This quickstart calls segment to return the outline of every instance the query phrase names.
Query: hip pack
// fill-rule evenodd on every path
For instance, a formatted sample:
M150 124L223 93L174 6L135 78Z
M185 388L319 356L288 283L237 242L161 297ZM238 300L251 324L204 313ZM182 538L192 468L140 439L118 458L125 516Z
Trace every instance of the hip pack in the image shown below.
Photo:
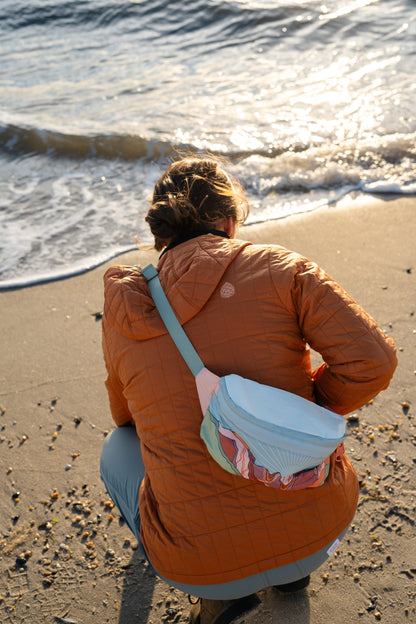
M323 483L329 471L330 455L337 449L337 459L344 453L343 442L346 435L346 426L344 418L329 410L297 395L232 374L220 378L206 368L180 324L161 286L157 271L153 265L149 265L141 271L147 281L154 302L167 329L184 359L194 376L203 416L200 435L213 459L226 471L277 489L293 490L319 486Z

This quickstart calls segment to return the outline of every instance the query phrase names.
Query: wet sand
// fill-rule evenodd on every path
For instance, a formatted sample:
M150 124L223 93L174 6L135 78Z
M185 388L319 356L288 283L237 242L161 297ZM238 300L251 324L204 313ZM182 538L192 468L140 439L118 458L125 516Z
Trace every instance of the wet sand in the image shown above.
M98 465L102 443L112 424L104 385L105 373L101 352L102 274L114 261L79 277L1 294L2 356L0 378L0 622L35 624L75 620L80 624L186 622L190 606L186 597L156 578L145 563L136 542L114 508L100 480ZM240 237L257 242L278 243L314 259L352 295L395 340L400 364L388 390L350 417L346 447L360 479L360 499L353 525L337 552L313 576L307 592L285 597L272 589L261 592L262 603L255 611L236 620L236 624L339 624L381 621L398 624L415 622L416 542L416 423L414 407L416 402L416 256L414 240L416 221L416 198L377 198L359 195L347 197L336 206L310 214L240 230ZM157 253L140 251L121 256L116 263L143 265L157 260Z

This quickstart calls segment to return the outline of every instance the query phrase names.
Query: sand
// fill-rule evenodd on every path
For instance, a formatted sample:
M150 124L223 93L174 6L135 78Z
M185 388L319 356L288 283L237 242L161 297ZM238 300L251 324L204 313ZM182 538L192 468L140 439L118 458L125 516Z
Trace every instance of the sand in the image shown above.
M112 623L186 623L190 606L187 597L156 578L145 563L136 542L111 503L100 480L98 466L101 445L112 424L104 385L105 373L101 352L102 274L112 262L82 276L35 287L1 293L0 452L0 622L36 624L45 622ZM261 593L262 602L256 611L237 619L236 624L341 624L379 621L398 624L416 622L415 596L416 592L416 431L415 427L416 339L416 254L415 250L416 198L375 198L359 195L348 197L331 208L269 224L244 228L239 237L258 242L275 242L298 251L319 263L362 305L395 340L400 364L389 389L356 413L348 426L347 449L361 482L358 510L351 529L336 553L313 576L308 591L287 598L271 588ZM119 263L143 265L158 258L154 252L134 252L116 259Z

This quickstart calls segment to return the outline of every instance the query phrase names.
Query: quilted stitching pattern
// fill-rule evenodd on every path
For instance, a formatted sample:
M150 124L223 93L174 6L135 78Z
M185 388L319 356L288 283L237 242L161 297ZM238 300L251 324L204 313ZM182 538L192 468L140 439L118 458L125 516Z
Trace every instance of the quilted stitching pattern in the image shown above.
M147 474L140 493L143 543L154 567L166 578L184 583L201 584L226 582L300 559L324 547L346 527L354 515L358 494L357 478L346 456L338 464L331 458L331 473L321 489L282 493L224 472L210 457L198 434L202 418L194 381L159 317L138 268L112 267L105 276L105 306L103 320L103 349L108 372L107 387L115 423L134 422L140 437ZM395 367L394 347L373 322L328 276L312 263L280 247L266 247L204 235L176 247L163 256L159 266L161 282L174 309L206 366L219 376L232 372L314 399L314 392L336 411L347 414L386 386ZM328 365L312 373L306 342L321 353ZM228 282L236 289L232 297L221 297L221 289Z

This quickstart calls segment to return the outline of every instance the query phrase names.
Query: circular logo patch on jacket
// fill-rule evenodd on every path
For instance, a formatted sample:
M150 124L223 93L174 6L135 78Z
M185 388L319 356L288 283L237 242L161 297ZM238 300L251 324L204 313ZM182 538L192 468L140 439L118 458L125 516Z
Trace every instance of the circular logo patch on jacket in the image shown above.
M221 288L220 293L221 297L223 298L227 298L231 297L235 294L235 290L234 286L230 283L229 282L225 282Z

